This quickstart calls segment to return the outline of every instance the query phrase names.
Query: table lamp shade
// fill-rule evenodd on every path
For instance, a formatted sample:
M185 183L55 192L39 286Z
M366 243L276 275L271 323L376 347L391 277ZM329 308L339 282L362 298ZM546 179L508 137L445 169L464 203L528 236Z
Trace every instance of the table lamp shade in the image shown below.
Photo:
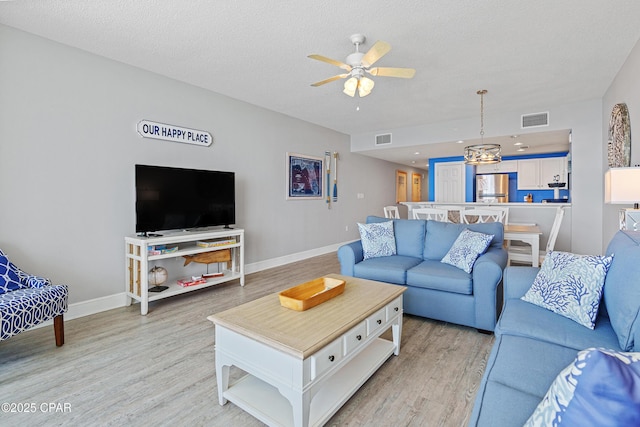
M623 167L619 168L610 168L605 175L605 203L616 204L637 204L640 200L640 167Z

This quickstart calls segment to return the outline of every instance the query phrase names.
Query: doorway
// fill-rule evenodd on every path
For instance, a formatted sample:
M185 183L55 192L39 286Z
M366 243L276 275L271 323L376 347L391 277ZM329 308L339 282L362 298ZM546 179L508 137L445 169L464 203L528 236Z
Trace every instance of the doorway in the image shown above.
M396 170L396 203L405 202L407 201L407 172Z
M435 166L435 202L460 203L465 202L465 164L462 162L448 162L446 163L437 163Z
M412 176L412 194L411 201L414 202L418 202L422 200L422 192L421 187L422 179L422 175L417 173L413 173Z

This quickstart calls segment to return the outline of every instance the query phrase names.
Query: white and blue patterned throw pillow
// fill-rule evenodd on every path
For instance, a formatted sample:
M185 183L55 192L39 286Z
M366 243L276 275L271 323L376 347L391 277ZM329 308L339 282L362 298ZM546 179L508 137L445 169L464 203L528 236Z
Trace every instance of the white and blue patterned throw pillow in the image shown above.
M461 269L467 273L471 273L474 264L479 255L485 252L485 251L490 244L494 236L493 235L476 232L466 229L464 229L460 234L446 255L442 258L441 262L449 264Z
M579 426L583 427L594 426L640 426L640 353L627 353L603 349L590 348L579 352L575 360L558 375L542 400L523 427L564 426Z
M385 222L365 224L358 223L361 239L363 249L364 259L386 256L396 255L396 245L393 225L393 221L387 221Z
M27 287L21 283L19 275L20 270L12 263L8 259L4 253L0 249L0 294L13 291Z
M597 314L605 278L612 261L612 256L577 255L565 252L554 252L548 253L531 287L521 299L549 310L566 317L590 329L594 329Z

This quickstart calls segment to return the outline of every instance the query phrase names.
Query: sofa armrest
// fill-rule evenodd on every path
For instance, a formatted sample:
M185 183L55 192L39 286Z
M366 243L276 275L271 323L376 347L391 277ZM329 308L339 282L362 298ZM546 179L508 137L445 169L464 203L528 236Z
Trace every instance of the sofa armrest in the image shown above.
M507 263L507 253L505 249L501 248L491 248L479 257L474 264L472 276L473 280L473 290L475 305L476 328L489 331L493 331L497 322L498 308L498 301L502 299L498 293L498 288L502 278L503 271Z
M358 240L342 246L338 249L337 254L341 267L341 275L350 276L354 276L354 268L355 264L361 262L364 258L362 244L360 240Z
M538 268L522 266L510 266L505 269L504 274L504 294L505 300L510 299L516 299L522 297L530 288L537 274L540 269Z

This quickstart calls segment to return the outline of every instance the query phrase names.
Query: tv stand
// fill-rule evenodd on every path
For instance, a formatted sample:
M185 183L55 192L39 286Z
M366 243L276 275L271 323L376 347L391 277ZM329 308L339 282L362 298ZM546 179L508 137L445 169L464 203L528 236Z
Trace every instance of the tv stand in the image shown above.
M164 235L132 236L125 237L126 268L126 275L125 292L127 296L127 306L135 300L140 302L141 315L147 315L149 302L239 279L241 287L245 285L244 268L244 229L221 229L213 231L196 232L184 231ZM168 281L162 284L169 288L161 292L149 292L148 273L154 261L229 249L231 257L230 262L220 276L206 278L206 283L183 287L178 284L176 280L188 275L174 271L170 271ZM177 250L172 252L157 254L149 254L149 248L158 245L177 246ZM230 241L218 246L202 247L196 245L196 241L223 241Z

